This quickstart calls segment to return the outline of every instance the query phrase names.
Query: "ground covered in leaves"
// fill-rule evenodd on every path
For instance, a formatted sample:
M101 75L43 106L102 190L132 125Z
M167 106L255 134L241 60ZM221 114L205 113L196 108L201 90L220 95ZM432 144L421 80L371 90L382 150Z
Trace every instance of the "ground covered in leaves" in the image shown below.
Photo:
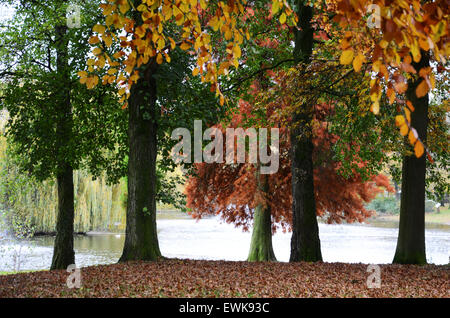
M103 265L81 268L81 289L69 289L66 284L69 273L63 270L34 272L0 276L0 297L445 297L449 298L449 279L450 267L431 265L422 266L402 265L381 265L381 287L369 289L367 285L368 273L366 264L325 263L287 263L265 262L251 263L245 262L185 260L170 259L157 262L132 262L124 264Z

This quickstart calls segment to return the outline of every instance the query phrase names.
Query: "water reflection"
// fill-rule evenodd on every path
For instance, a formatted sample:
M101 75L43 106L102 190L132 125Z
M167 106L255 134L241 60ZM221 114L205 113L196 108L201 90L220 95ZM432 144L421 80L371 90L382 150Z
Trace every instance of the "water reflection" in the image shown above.
M182 258L220 260L246 260L251 236L250 232L245 233L231 225L224 223L216 217L203 219L198 222L189 218L184 217L174 219L158 218L159 241L161 250L164 256ZM375 226L373 223L369 225L354 224L350 225L337 225L319 224L320 237L324 262L371 263L390 263L394 257L398 228ZM125 236L120 234L92 234L83 236L77 235L74 241L77 266L114 263L119 259L122 251ZM50 268L54 237L38 237L23 244L20 253L21 270L40 269L46 269ZM450 241L449 229L426 229L426 243L428 262L438 264L447 264L449 260L448 248ZM288 261L291 233L281 233L274 234L273 241L275 255L279 261ZM14 253L17 254L18 244L9 243L0 245L0 271L10 271L14 269Z

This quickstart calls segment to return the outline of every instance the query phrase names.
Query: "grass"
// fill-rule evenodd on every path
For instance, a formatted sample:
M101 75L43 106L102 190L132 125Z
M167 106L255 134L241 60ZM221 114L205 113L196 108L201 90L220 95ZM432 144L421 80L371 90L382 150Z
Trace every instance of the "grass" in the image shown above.
M41 271L46 271L44 270L25 270L23 271L0 271L0 275L9 275L25 273L29 273Z
M433 212L431 213L426 213L425 216L425 222L428 223L433 223L446 225L450 225L450 208L448 207L441 207L440 212L440 213ZM377 216L377 219L389 221L399 221L399 216L398 214L396 215L381 215Z

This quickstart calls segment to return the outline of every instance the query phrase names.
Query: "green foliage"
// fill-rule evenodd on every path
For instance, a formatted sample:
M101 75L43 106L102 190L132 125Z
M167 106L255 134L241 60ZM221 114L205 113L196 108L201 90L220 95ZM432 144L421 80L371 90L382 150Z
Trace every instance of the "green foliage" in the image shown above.
M81 20L81 27L68 29L62 36L62 40L55 36L57 28L66 25L66 11L67 3L63 1L26 1L16 4L16 13L13 19L8 22L8 29L1 29L0 36L2 43L8 43L1 49L2 65L8 71L0 72L3 83L0 106L8 110L10 117L6 133L13 145L11 149L17 158L17 163L23 171L34 176L40 181L55 177L59 163L64 162L76 169L82 168L90 170L94 176L98 176L106 170L111 182L116 182L127 171L124 162L126 141L127 121L126 113L120 109L115 90L104 86L94 90L87 90L85 86L79 83L77 73L85 63L90 47L85 39L100 17L96 14L100 1L92 0L82 5ZM69 94L71 114L62 111L61 102L67 98L64 94ZM58 133L60 125L65 122L68 130L62 135ZM60 59L66 59L66 64L62 66Z
M367 205L367 209L371 210L375 210L378 214L399 214L400 210L400 202L393 197L394 196L387 196L379 195Z
M435 211L435 208L436 202L435 202L431 200L426 200L425 203L425 212L427 213L431 213Z

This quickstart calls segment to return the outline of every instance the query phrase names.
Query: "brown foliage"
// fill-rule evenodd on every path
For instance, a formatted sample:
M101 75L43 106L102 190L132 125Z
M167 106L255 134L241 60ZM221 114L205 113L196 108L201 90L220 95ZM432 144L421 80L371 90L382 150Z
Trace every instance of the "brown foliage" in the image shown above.
M86 267L81 269L81 289L69 289L65 283L69 274L63 270L35 272L0 276L0 297L175 297L449 297L449 275L448 266L381 265L381 288L369 289L366 283L369 275L366 264L321 263L310 263L303 262L295 263L207 261L170 259L156 262L133 262L129 263Z
M263 192L257 187L256 168L255 164L196 163L196 175L189 178L185 191L187 198L187 206L192 210L191 215L195 218L200 218L204 215L219 215L228 222L247 230L253 217L253 210L259 204L271 206L273 230L275 231L278 223L284 231L289 230L292 220L291 207L292 203L291 184L291 169L289 132L287 128L280 128L280 161L278 173L268 175L269 191ZM314 172L315 192L317 208L317 215L325 217L328 223L340 223L344 220L348 222L362 222L374 213L363 206L372 200L383 188L389 191L393 191L386 176L382 175L373 175L370 181L365 181L355 172L352 177L346 179L338 173L341 163L332 160L332 147L338 136L331 135L328 131L326 117L332 110L332 106L325 104L315 106L316 111L313 123L313 135L315 168ZM252 113L252 106L247 102L241 100L239 104L240 112L233 116L230 127L239 127L247 120L251 119L263 126ZM268 117L275 113L273 108L267 107ZM226 131L222 126L217 125L221 130ZM362 161L357 165L364 166Z

